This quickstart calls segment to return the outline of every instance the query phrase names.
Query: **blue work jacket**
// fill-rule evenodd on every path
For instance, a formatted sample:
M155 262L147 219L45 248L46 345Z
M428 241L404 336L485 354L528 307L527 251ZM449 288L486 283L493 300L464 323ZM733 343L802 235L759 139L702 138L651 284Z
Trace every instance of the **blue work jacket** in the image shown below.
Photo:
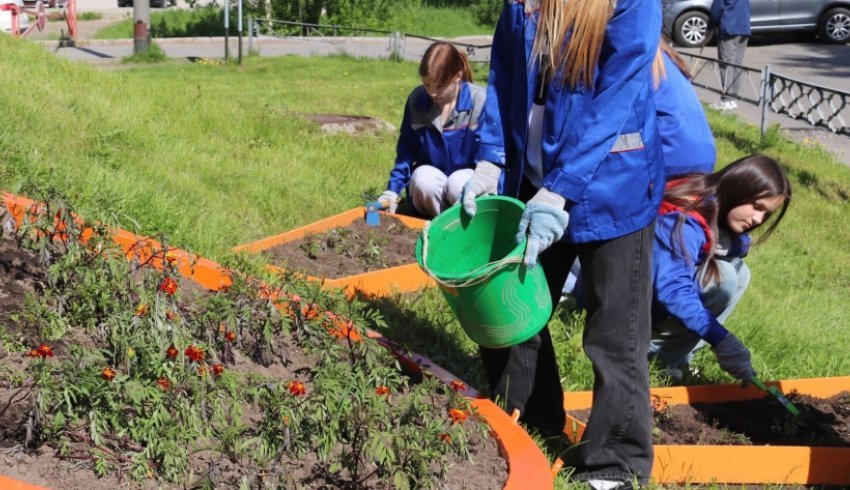
M738 35L743 35L747 36L751 35L751 13L749 0L714 0L711 7L711 15L719 30L720 38Z
M661 5L657 0L619 0L608 25L592 86L572 89L562 84L558 76L551 82L546 95L542 134L543 186L567 199L571 218L564 239L576 243L613 239L642 229L655 219L664 187L663 163L652 98L651 65L656 52L661 26ZM494 34L487 98L480 125L480 144L476 160L486 160L504 168L504 194L517 197L524 177L528 118L538 73L538 63L529 63L539 13L526 14L523 3L506 1Z
M691 173L712 173L716 159L715 142L703 108L690 82L665 52L663 58L667 78L662 78L658 87L654 92L658 129L662 146L667 179L676 176Z
M710 251L704 250L708 240L707 233L696 218L687 214L681 228L681 235L674 235L677 220L682 213L673 212L659 216L656 223L652 265L654 298L652 308L653 324L675 317L688 329L694 332L711 345L715 345L726 337L729 332L703 304L700 293L701 289L698 277L698 269L706 260Z
M486 91L483 87L462 81L455 109L444 124L440 118L440 112L424 88L420 86L414 89L408 97L400 130L395 164L390 173L387 189L400 194L407 186L413 172L418 165L430 165L449 175L457 170L474 167L478 126L486 95Z

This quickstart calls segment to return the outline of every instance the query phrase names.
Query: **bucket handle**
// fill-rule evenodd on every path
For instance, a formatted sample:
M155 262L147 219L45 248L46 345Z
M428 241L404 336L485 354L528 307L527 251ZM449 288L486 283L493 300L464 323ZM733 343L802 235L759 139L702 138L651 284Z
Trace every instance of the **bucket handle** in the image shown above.
M440 279L427 267L428 245L428 232L432 221L426 221L423 228L422 235L423 240L422 255L422 267L425 273L438 284L447 288L459 288L473 286L485 282L508 265L522 262L522 257L518 256L512 257L508 257L481 265L472 270L467 273L468 279L460 279L453 281ZM489 268L487 272L479 276L480 273Z

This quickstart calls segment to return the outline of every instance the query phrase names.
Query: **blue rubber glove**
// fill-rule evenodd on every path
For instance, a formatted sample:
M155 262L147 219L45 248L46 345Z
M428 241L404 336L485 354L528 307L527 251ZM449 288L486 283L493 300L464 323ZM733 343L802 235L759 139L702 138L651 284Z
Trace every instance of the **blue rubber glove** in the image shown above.
M524 259L525 266L530 268L536 266L538 255L562 237L567 227L569 220L569 213L563 209L566 203L565 198L544 188L540 188L533 198L528 202L521 218L516 238L517 243L521 242L527 235L528 239Z
M477 211L477 206L474 198L479 196L496 194L498 191L498 184L501 173L501 168L490 162L482 160L477 165L472 177L465 183L458 200L462 202L463 210L471 217L475 215Z
M712 349L716 356L720 367L734 377L747 382L753 377L757 375L752 365L750 352L734 334L730 333L729 335L713 347Z

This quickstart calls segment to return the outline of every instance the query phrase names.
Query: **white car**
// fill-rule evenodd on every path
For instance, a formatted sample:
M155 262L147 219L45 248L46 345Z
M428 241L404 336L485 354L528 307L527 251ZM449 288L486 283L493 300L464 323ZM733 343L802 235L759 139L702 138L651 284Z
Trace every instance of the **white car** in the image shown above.
M8 33L11 32L12 26L12 12L7 10L0 9L0 32ZM22 13L18 15L18 23L19 33L24 32L29 26L29 20L26 14ZM0 0L0 5L13 4L22 8L24 5L22 0Z

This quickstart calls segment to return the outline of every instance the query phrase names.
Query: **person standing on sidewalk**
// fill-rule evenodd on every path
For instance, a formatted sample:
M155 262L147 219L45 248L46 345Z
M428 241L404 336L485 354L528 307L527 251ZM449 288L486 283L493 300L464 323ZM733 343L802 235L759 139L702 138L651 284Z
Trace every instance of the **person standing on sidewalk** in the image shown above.
M720 101L710 105L717 110L729 111L737 108L737 104L732 97L737 97L740 89L742 72L740 68L725 64L730 63L741 65L751 32L750 18L751 14L749 0L713 0L711 11L711 15L718 29L717 34L717 43L721 83L723 91Z

